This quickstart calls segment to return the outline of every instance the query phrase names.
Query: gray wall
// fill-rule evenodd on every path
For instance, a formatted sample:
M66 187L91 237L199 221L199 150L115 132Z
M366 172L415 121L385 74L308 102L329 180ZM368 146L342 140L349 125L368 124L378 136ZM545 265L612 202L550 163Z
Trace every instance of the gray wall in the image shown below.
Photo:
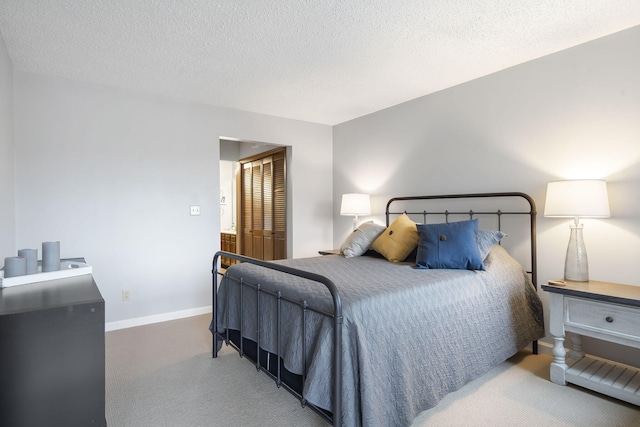
M640 26L384 110L334 127L334 246L338 246L351 228L350 218L339 216L340 194L347 192L361 191L372 193L372 210L381 221L387 199L393 196L465 192L522 191L534 196L538 209L538 230L539 282L562 277L569 230L569 220L543 217L546 183L551 180L577 178L600 178L608 181L612 218L599 220L582 220L592 279L640 285L640 202L640 49ZM539 292L547 304L547 293ZM640 356L636 355L633 360L637 366Z
M0 35L0 263L3 263L4 257L17 255L15 244L15 201L14 178L14 163L13 114L13 67L5 46L4 41Z
M295 184L289 193L292 221L291 245L293 257L309 256L332 243L331 179L317 180L314 176L331 177L331 128L327 126L176 101L82 82L15 71L15 159L17 247L36 247L44 240L61 240L62 257L84 256L93 267L96 280L106 302L106 320L114 327L131 324L127 320L151 317L157 321L167 314L207 307L211 302L211 260L219 245L220 220L219 181L220 137L269 142L291 146L293 162L288 172ZM202 216L189 216L189 205L201 205ZM124 303L120 295L123 289L131 290L132 300Z

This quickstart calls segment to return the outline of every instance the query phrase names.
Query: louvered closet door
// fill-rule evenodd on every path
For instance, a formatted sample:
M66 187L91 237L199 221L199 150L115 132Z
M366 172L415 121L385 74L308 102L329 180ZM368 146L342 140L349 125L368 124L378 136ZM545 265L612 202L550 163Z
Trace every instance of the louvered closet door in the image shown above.
M286 157L284 152L272 156L273 170L273 227L272 231L273 241L273 259L286 259Z
M273 161L272 157L263 158L263 231L262 235L263 241L263 260L274 260L273 241L273 190Z
M266 260L285 259L286 255L286 160L285 150L281 150L263 158L243 163L242 186L242 227L243 231L242 242L242 254L256 258Z
M250 232L251 234L252 257L259 259L264 259L263 242L263 231L264 227L263 212L263 199L264 195L263 186L263 169L262 160L252 162L252 223Z
M242 174L242 196L241 198L242 202L241 213L242 211L241 222L242 231L241 242L241 255L252 256L252 238L251 231L253 224L253 194L252 163L243 163Z

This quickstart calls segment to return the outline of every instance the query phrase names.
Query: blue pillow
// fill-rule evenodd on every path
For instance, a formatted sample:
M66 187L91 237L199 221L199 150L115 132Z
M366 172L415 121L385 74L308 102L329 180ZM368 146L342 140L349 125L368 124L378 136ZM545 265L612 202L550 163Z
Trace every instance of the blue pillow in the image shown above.
M469 220L458 222L435 224L423 224L417 225L419 240L416 259L416 267L426 269L453 269L486 270L477 245L478 220Z

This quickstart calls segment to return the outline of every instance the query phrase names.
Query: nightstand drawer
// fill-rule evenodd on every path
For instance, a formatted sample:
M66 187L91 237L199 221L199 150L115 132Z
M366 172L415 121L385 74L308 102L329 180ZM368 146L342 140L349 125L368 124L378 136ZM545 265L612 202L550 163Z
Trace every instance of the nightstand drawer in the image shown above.
M640 309L616 304L595 302L577 298L566 298L566 309L567 323L580 327L582 326L598 330L605 333L623 334L634 338L640 340Z

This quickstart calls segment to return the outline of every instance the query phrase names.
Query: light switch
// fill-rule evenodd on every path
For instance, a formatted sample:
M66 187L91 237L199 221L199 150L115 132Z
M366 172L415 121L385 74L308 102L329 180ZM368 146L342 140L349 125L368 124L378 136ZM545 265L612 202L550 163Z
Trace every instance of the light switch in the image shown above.
M190 208L190 215L192 216L196 216L200 215L200 206L198 205L192 205Z

